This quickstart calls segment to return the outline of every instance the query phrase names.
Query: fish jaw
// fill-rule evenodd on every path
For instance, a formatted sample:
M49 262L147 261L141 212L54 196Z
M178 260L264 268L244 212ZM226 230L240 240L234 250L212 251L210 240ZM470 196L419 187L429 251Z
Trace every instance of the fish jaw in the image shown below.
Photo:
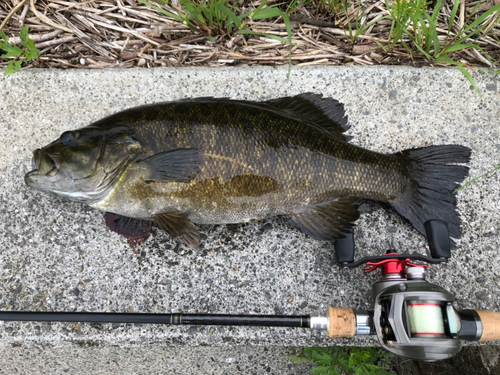
M38 170L32 170L25 175L25 183L30 187L49 194L72 201L82 203L92 204L92 202L96 200L96 194L86 192L65 190L61 189L61 179L55 177L51 177L46 175L40 174Z

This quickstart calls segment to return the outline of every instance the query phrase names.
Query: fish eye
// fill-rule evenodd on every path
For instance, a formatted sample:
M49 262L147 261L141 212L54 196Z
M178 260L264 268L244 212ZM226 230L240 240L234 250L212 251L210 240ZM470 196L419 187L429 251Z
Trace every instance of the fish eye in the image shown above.
M60 140L63 145L67 145L68 144L76 138L75 133L69 131L64 133L63 133L60 138Z

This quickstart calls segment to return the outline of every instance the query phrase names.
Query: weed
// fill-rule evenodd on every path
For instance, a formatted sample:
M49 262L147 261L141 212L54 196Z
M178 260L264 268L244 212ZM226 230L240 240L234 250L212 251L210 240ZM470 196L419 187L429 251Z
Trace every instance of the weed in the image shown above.
M146 0L138 0L142 3L173 19L183 23L195 32L199 32L205 35L213 42L213 37L217 35L229 34L254 34L263 35L269 38L275 39L285 43L291 44L291 25L289 19L288 14L282 11L275 5L265 7L266 1L262 1L255 10L245 13L241 13L231 0L203 0L197 2L193 0L179 0L182 5L180 9L175 8L168 0L153 0L154 2L166 6L171 10L166 10L159 7ZM274 35L259 33L245 28L250 20L258 20L271 18L282 17L284 23L288 34L288 40Z
M389 368L390 359L394 356L379 347L367 347L363 348L353 347L331 347L327 348L319 347L307 347L302 349L297 353L287 356L287 358L293 360L296 364L310 362L316 363L316 366L312 368L310 372L318 375L322 374L327 375L339 375L342 373L349 373L359 375L371 375L375 374L386 375L390 375Z
M0 49L7 53L1 56L1 58L15 58L18 60L10 60L5 71L5 76L16 72L20 70L23 63L30 61L39 57L40 51L35 47L35 43L29 38L27 25L20 32L21 46L22 44L23 49L9 43L9 39L3 31L0 31Z
M480 16L469 25L462 28L453 36L451 31L461 0L455 0L451 14L446 37L442 44L439 38L437 30L439 13L442 6L442 0L437 0L431 15L427 10L429 3L425 0L395 0L395 5L389 5L386 0L386 5L393 20L389 37L388 49L392 49L399 41L411 55L421 54L429 61L433 63L455 65L460 69L478 93L480 93L471 75L466 68L467 66L461 62L454 60L451 56L468 49L477 49L493 65L490 58L476 42L473 38L478 34L487 32L493 25L485 22L487 18L496 13L500 12L500 4L494 6ZM403 39L405 34L413 43L409 46Z
M174 11L168 11L152 4L146 0L138 0L142 3L186 25L192 30L204 34L214 43L213 35L232 34L234 33L243 35L247 34L259 35L288 44L292 47L292 36L291 25L288 14L282 11L275 5L264 7L267 0L262 1L255 10L242 14L230 0L202 0L197 2L193 0L179 0L183 6L177 10L168 0L152 0L159 4L168 6ZM281 17L287 30L288 40L275 35L257 32L253 30L244 29L250 20L257 20ZM288 75L289 77L291 66L291 47L289 53L289 66ZM296 8L289 8L290 13Z
M454 194L468 186L475 182L481 178L486 176L490 174L499 170L500 170L500 165L495 168L473 179L465 184L454 191L453 190L453 194Z
M316 0L316 2L320 10L322 10L328 12L330 16L333 16L343 9L347 4L347 0Z
M387 0L386 1L386 6L390 13L390 16L393 21L389 32L388 43L388 49L390 50L394 48L397 43L404 43L402 37L407 33L409 25L413 26L418 23L418 18L422 16L426 11L429 1L425 0L395 0L394 4L390 5Z
M372 21L365 25L365 7L360 1L357 8L355 16L355 21L356 29L353 29L349 17L348 17L347 22L351 44L354 44L356 39L368 29L373 25L383 19L389 18L389 16L384 16L378 17ZM348 2L344 2L339 5L343 10L347 17L348 15L348 9L354 5Z

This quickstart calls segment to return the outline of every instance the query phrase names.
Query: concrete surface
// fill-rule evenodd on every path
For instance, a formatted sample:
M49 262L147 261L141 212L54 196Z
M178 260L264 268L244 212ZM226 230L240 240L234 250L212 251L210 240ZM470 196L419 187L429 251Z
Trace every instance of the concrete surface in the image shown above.
M371 285L380 278L378 273L364 275L360 269L344 270L337 267L332 244L313 240L276 218L244 225L199 226L203 241L200 250L190 250L156 227L150 239L134 254L123 238L106 229L101 212L80 204L63 201L28 188L23 181L24 174L30 170L31 151L57 138L63 131L80 127L122 109L142 104L190 97L211 96L261 100L312 91L336 98L345 103L352 127L352 142L375 151L388 152L434 144L458 143L473 149L469 181L500 164L500 79L483 73L474 75L483 97L478 96L458 70L392 67L293 67L290 79L286 80L286 69L259 67L231 69L143 69L94 71L26 70L0 79L0 310L153 312L279 314L322 314L328 305L358 308L372 308ZM0 322L0 348L73 348L79 346L133 348L199 346L280 346L377 345L374 338L330 339L323 333L300 329L225 327L180 327L61 323L55 324ZM500 268L500 175L497 171L458 193L459 208L463 221L463 236L449 264L430 267L427 280L441 285L456 295L458 308L476 308L500 311L498 275ZM391 247L405 251L425 251L425 240L395 213L384 209L366 210L358 221L356 231L357 257L382 254Z
M121 375L156 374L206 374L229 375L233 374L252 375L271 375L275 374L302 375L308 374L313 365L309 363L297 365L285 357L293 352L289 348L271 347L247 347L243 348L211 347L170 347L138 348L101 347L25 348L18 347L7 350L0 358L0 375L66 375L110 374Z

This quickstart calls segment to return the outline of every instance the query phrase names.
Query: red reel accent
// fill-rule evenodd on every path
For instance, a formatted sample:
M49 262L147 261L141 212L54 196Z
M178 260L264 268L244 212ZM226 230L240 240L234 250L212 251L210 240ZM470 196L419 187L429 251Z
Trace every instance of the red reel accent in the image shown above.
M411 263L410 258L404 259L393 259L389 258L378 262L367 262L366 264L373 267L364 270L365 273L371 272L379 267L383 268L381 269L382 275L396 273L404 273L406 266L428 268L428 265L419 265ZM383 255L389 257L396 254L399 255L399 253L392 253L388 254Z

